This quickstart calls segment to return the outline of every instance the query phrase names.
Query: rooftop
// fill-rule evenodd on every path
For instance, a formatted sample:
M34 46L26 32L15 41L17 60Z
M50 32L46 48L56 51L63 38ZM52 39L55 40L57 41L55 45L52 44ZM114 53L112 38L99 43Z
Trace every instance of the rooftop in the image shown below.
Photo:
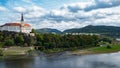
M3 25L0 27L7 26L21 26L21 23L7 23ZM31 25L27 23L24 23L25 28L26 27L30 27Z

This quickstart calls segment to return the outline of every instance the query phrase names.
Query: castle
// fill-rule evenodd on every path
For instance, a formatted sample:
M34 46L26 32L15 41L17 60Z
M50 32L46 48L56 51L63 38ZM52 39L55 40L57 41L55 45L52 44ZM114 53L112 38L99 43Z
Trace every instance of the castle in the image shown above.
M32 28L30 24L24 22L24 18L22 13L21 15L21 21L16 23L17 22L13 23L5 23L5 24L0 26L0 31L11 31L16 32L29 33L31 32Z

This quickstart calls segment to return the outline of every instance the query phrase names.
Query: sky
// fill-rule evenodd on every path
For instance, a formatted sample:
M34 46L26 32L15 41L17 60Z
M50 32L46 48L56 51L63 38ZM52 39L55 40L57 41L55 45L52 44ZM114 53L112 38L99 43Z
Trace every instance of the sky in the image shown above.
M33 28L37 29L44 28L50 28L57 29L62 31L67 29L76 28L80 28L84 27L88 25L99 25L116 26L120 26L120 0L0 0L0 25L1 25L5 23L20 22L20 16L22 12L24 14L25 22L31 24Z

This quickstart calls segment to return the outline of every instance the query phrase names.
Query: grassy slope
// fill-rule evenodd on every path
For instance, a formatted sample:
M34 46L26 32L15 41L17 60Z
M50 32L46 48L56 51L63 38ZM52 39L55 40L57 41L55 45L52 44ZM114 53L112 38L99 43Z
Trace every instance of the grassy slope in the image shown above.
M92 51L97 52L113 52L120 51L120 45L111 45L111 48L109 49L105 47L107 46L101 47L91 48Z
M77 50L72 52L72 54L80 55L83 54L93 54L106 53L110 53L120 51L120 45L110 45L111 47L111 49L106 48L106 46L100 47L95 47L82 50Z
M3 51L3 54L4 56L9 55L23 55L27 53L27 51L31 50L30 47L9 47L11 48L7 48L7 49Z

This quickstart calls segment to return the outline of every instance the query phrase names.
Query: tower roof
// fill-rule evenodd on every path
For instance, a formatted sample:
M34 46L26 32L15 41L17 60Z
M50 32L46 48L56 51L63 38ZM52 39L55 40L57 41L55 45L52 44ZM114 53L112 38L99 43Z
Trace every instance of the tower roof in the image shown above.
M21 22L25 21L24 20L24 17L22 12L21 17Z

